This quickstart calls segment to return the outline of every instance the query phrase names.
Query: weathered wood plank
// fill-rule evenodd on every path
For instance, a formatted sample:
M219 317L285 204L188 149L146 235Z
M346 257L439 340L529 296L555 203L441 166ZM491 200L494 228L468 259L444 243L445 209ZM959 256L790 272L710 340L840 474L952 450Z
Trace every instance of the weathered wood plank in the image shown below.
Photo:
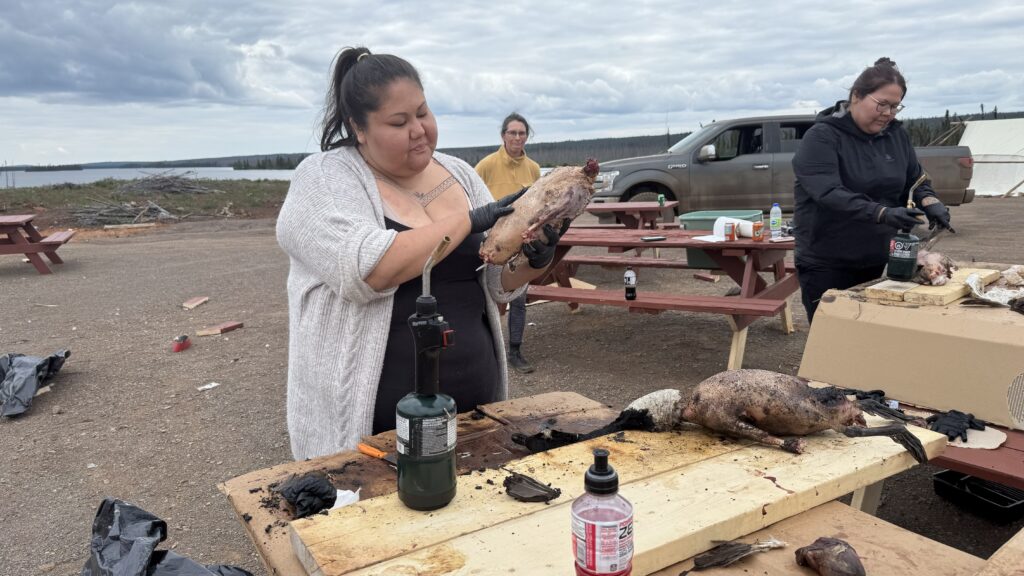
M970 289L964 282L967 276L973 273L979 274L986 285L998 279L1000 275L999 270L989 270L973 268L961 268L953 272L953 277L944 286L920 286L904 294L904 301L910 303L934 305L946 305L970 293Z
M622 482L622 493L634 503L637 532L634 574L647 574L710 548L712 540L737 538L915 465L910 455L888 438L851 439L830 433L809 438L807 453L798 457L776 449L723 442L697 429L679 434L626 433L624 442L611 441L606 437L538 454L508 464L509 469L527 473L564 491L553 505L519 503L509 499L499 488L504 474L494 471L460 477L459 494L447 508L428 514L406 510L394 494L314 518L291 523L294 549L309 572L323 575L420 573L441 574L490 573L496 566L527 574L551 573L571 565L568 528L569 502L582 492L582 478L595 446L607 447ZM944 437L924 429L914 429L933 456L945 446Z
M693 576L720 576L742 574L758 575L767 574L774 575L787 574L811 576L812 570L797 567L794 554L797 548L808 545L818 538L824 536L839 537L855 548L863 563L867 574L897 574L901 576L971 576L986 563L983 559L921 536L837 502L830 502L741 538L743 542L751 543L758 539L765 540L771 537L784 541L789 545L785 548L751 556L732 566L702 570ZM692 559L655 572L652 576L675 576L693 567Z

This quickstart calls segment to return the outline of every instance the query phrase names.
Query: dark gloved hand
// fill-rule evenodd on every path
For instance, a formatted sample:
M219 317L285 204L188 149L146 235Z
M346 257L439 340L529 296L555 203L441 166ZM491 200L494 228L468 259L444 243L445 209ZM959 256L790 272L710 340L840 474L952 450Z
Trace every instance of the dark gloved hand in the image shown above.
M542 230L546 238L547 244L539 238L523 245L522 250L523 254L527 259L531 268L536 269L542 269L550 264L554 256L556 246L562 235L568 227L568 223L565 223L559 231L549 224L543 225Z
M510 206L528 190L524 187L523 189L516 193L507 196L496 201L470 210L469 215L471 227L471 234L480 233L488 230L494 226L498 219L513 212L514 208Z
M967 429L984 430L986 426L985 422L977 419L970 413L965 413L955 410L951 410L948 412L929 416L926 420L931 430L941 433L946 435L949 441L954 441L959 436L965 443L967 440Z
M883 223L899 230L909 230L922 223L916 216L922 216L926 214L920 210L901 207L886 207L881 217Z
M937 226L953 231L950 222L950 216L948 208L940 202L934 202L922 208L929 222L929 229L933 229Z

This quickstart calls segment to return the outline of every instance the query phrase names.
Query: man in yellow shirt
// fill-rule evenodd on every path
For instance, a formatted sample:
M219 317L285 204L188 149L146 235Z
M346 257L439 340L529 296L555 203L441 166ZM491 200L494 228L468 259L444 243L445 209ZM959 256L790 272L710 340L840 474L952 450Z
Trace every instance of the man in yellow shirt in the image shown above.
M520 114L513 112L504 119L501 130L503 144L498 150L482 159L475 168L493 196L497 200L531 185L540 177L540 166L525 154L525 143L531 132L528 122ZM510 303L509 310L509 344L508 361L511 366L521 373L531 373L534 369L522 356L520 349L526 322L526 293Z

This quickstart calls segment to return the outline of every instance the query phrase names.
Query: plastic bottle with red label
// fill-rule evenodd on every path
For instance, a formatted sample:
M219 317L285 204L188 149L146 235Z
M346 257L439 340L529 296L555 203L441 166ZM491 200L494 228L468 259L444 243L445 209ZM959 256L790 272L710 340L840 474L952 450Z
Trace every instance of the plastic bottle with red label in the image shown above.
M575 572L577 576L627 576L631 574L633 550L633 508L630 502L618 494L618 475L608 463L608 450L594 449L594 463L585 474L585 493L574 501L572 507L572 542L575 561Z

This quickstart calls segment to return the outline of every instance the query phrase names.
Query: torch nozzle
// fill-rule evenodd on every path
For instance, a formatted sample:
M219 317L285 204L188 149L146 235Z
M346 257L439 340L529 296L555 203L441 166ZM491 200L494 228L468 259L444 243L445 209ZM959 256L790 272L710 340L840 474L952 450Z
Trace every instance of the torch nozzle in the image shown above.
M444 236L424 264L422 276L422 296L430 296L430 274L433 267L440 259L451 242L450 236Z

